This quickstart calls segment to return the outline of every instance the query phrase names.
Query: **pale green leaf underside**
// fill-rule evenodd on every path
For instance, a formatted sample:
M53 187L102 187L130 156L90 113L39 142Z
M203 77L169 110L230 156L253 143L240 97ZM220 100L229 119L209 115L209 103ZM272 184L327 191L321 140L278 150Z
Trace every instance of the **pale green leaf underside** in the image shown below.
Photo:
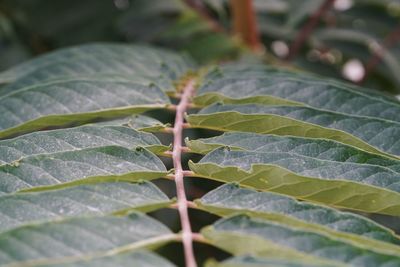
M285 71L258 66L250 67L244 71L242 66L238 65L236 72L233 67L227 71L221 70L220 74L206 80L197 92L198 95L194 103L206 105L219 101L234 104L252 103L284 105L293 101L295 105L300 103L321 109L342 113L361 116L367 116L400 122L400 102L387 101L382 98L378 98L366 91L356 90L351 87L326 80L318 79L308 75L302 75L298 73L292 73Z
M385 254L355 246L349 243L310 231L306 231L302 229L276 224L270 221L240 215L229 218L219 220L213 225L202 230L202 232L211 243L236 255L240 255L249 254L270 257L280 257L289 258L294 260L297 258L317 261L326 260L328 264L336 262L346 264L353 266L396 266L400 265L400 258L392 254Z
M14 229L0 234L0 265L12 266L9 264L34 262L38 265L43 265L50 261L78 260L83 257L97 257L102 256L111 251L127 251L164 243L177 238L168 228L159 222L145 215L137 213L133 213L125 217L116 217L112 216L98 217L79 217L63 220L59 222L47 223L26 226Z
M33 223L58 220L70 217L83 216L95 216L116 213L121 214L129 211L133 209L143 211L149 211L169 205L172 201L161 191L154 185L148 182L144 182L136 184L120 182L114 183L101 183L93 185L82 185L59 190L16 194L0 196L0 232L24 225Z
M367 164L363 164L348 162L344 162L318 159L289 152L261 151L263 152L243 151L235 151L225 148L219 148L208 154L200 160L199 164L208 163L213 163L223 167L234 166L245 171L250 171L253 165L259 164L262 165L275 165L302 176L331 180L346 180L388 189L396 192L400 192L400 175L399 173L384 167Z
M265 258L250 256L239 256L235 257L231 257L221 262L210 261L204 266L209 267L329 267L340 266L336 264L321 263L319 264L311 261L303 261L299 259L294 260L286 259L279 259L272 256L269 258Z
M186 140L186 144L190 148L192 152L203 154L209 153L217 147L227 146L234 150L245 150L257 152L287 152L323 160L374 165L388 168L400 174L400 160L394 159L371 153L366 152L355 147L350 146L327 139L307 138L288 136L283 136L264 134L249 133L243 132L228 132L219 136L208 138L192 140Z
M331 139L347 144L358 147L364 150L375 153L400 155L400 143L398 137L400 134L400 124L395 122L371 118L354 116L331 112L305 107L281 106L245 105L220 105L216 104L204 109L197 114L188 116L189 123L194 127L208 128L217 130L228 131L240 131L272 134Z
M0 112L2 115L0 118L0 139L8 136L49 127L61 126L73 123L84 123L97 118L109 118L125 116L157 108L162 108L169 104L170 100L161 89L155 86L151 85L146 86L132 82L106 80L98 79L94 80L86 79L75 79L67 81L56 81L45 84L33 85L30 87L20 89L4 95L0 96Z
M292 198L269 192L260 192L253 190L241 188L233 184L226 184L208 193L200 199L195 201L198 206L203 209L221 216L225 216L232 215L236 213L245 213L251 216L263 218L282 224L290 225L294 227L302 228L309 231L314 231L331 236L335 238L340 238L366 248L386 250L395 253L400 253L400 248L396 245L400 245L400 238L390 230L364 217L347 212L342 212L334 209L305 202L300 202Z
M79 150L89 148L108 146L119 146L132 149L138 146L146 147L155 153L160 153L168 150L168 147L161 144L159 140L152 134L138 131L124 126L100 126L94 125L83 126L72 128L48 131L37 132L24 135L15 138L0 141L0 165L13 162L29 156Z
M84 260L73 261L68 263L62 263L46 264L34 265L37 267L100 267L130 267L134 266L147 267L163 266L167 267L171 267L175 266L170 262L154 253L143 250L131 252L118 254L110 256L101 257Z
M198 176L226 182L237 182L243 185L257 189L271 191L289 195L298 198L349 209L393 215L400 215L400 184L399 173L393 171L388 168L366 164L334 162L335 161L322 160L284 152L261 153L248 151L234 151L224 148L218 148L203 158L197 163L189 162L190 169Z
M161 177L167 174L167 170L161 160L152 153L143 148L138 147L137 149L133 150L117 146L104 146L106 147L88 148L77 151L71 151L33 156L25 158L7 165L0 165L0 192L5 193L9 193L23 190L28 191L44 189L50 187L63 187L68 185L106 181L132 181L144 179L153 179Z
M137 73L142 74L143 78L150 77L154 79L163 77L167 81L175 80L187 72L193 63L189 60L176 53L165 50L136 45L116 44L98 43L78 46L62 49L33 59L29 61L16 66L0 74L0 82L5 83L13 82L23 76L23 80L16 82L22 85L31 82L37 82L54 79L58 77L65 77L95 74L118 74L129 75Z

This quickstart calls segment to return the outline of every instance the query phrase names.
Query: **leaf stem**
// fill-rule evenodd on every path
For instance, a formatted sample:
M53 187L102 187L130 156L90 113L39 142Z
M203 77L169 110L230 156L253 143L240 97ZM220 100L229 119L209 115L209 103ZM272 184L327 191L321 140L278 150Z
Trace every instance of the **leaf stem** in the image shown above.
M173 134L174 128L168 127L164 127L160 132L171 134ZM182 126L183 129L187 129L194 128L188 123L183 123Z
M184 170L183 173L183 174L185 177L189 176L193 176L196 174L193 172L188 170Z
M161 156L168 157L172 157L172 153L173 155L172 151L168 150L169 151L166 151L160 154ZM181 147L181 152L184 153L192 153L192 152L188 147L184 146Z
M200 233L193 233L193 237L194 241L202 243L209 244L209 241Z
M188 203L185 191L184 182L184 173L181 162L183 134L184 124L184 116L190 104L190 100L195 90L195 83L194 79L190 79L184 88L180 102L176 107L176 113L175 122L173 130L174 139L173 144L172 158L175 171L175 180L177 196L177 203L182 229L182 241L184 249L185 261L187 267L196 267L197 265L193 250L193 235L188 213Z

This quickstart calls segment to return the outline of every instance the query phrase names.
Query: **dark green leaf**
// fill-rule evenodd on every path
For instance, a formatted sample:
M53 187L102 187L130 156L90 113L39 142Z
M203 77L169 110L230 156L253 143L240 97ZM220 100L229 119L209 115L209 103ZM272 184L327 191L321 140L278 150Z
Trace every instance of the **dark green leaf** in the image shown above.
M167 267L171 267L175 266L170 262L154 253L147 251L137 251L133 252L124 253L108 256L85 259L76 261L68 262L68 259L65 261L69 263L40 264L34 266L41 267L100 267L129 267L133 266L148 267L160 266Z
M52 263L52 261L81 260L90 257L98 257L116 254L120 252L128 251L172 241L177 238L168 228L157 221L145 215L134 213L124 217L90 217L74 218L56 222L33 225L29 225L6 232L0 233L0 264L3 265L15 263L25 264L34 263L37 265L43 265Z
M56 81L45 84L34 85L16 90L8 94L0 96L0 111L2 115L0 118L0 138L16 134L53 126L61 126L75 122L78 123L84 123L97 118L110 118L139 113L149 110L158 108L162 108L169 104L170 100L160 88L151 85L146 86L132 82L108 81L84 79L76 79L68 81Z
M93 185L82 185L65 189L40 192L24 193L0 196L0 231L5 231L9 229L36 222L52 221L59 220L64 218L89 215L94 216L115 213L121 214L129 211L133 209L144 211L148 211L169 205L172 201L161 191L155 186L148 182L136 184L120 182L118 183L101 183Z
M297 198L309 200L338 207L394 215L400 215L400 177L399 173L385 167L375 165L323 160L288 152L266 152L234 151L224 148L219 148L208 154L197 163L189 162L190 169L198 176L210 178L226 182L235 182L258 189L272 191L293 196Z
M211 243L236 255L249 254L270 257L283 257L294 260L298 258L301 260L314 260L315 263L338 264L344 263L353 266L395 266L400 264L400 257L390 254L385 254L353 245L315 232L277 224L269 221L240 215L218 221L213 225L201 231L211 242Z
M207 105L213 102L222 101L226 103L240 104L245 103L307 105L321 109L354 115L374 117L399 122L400 102L389 101L383 97L376 97L377 92L371 95L369 90L356 89L352 86L347 86L338 82L317 78L312 76L299 73L291 73L287 71L258 66L248 67L238 65L236 70L232 67L226 70L222 69L219 75L211 73L210 77L206 81L198 91L198 96L194 99L195 103L202 105Z
M78 76L98 73L117 74L133 74L138 72L154 79L158 77L164 76L171 79L175 79L187 72L191 64L188 60L172 52L165 50L135 45L98 43L78 46L62 49L36 58L16 66L0 74L0 82L12 82L27 75L32 75L25 81L42 81L59 77Z
M337 238L342 239L354 244L371 248L377 248L395 253L400 253L400 248L396 245L400 245L400 238L390 230L366 218L347 212L343 212L323 206L313 204L305 202L299 202L292 198L269 192L260 192L253 190L241 188L232 184L226 184L208 193L196 202L199 207L222 216L231 215L237 213L245 213L251 216L259 217L274 221L280 224L287 225L317 232Z
M0 141L0 165L13 162L29 156L79 150L89 148L109 146L119 146L129 148L135 148L138 146L146 147L155 153L161 153L169 149L167 146L163 146L155 136L149 133L139 132L131 128L120 126L101 126L94 125L90 126L84 126L73 128L48 131L44 131L28 134L11 139Z
M360 148L369 152L378 153L384 155L393 154L399 157L400 153L400 144L397 137L400 136L400 124L395 122L385 120L366 117L353 116L306 107L284 106L244 105L224 105L216 104L201 110L199 114L187 116L189 123L194 127L198 127L226 131L240 131L309 137L331 139Z
M60 188L69 185L107 181L133 181L143 179L154 179L166 175L167 171L160 159L150 152L143 148L138 147L136 150L130 150L126 148L115 146L106 146L97 148L88 148L77 151L71 151L27 157L6 165L0 165L0 192L7 193L23 190L33 191L40 190L50 187Z
M287 136L283 136L240 132L227 132L220 136L210 138L185 141L191 151L198 153L205 154L219 147L228 146L232 149L237 150L245 150L257 152L286 152L319 159L340 162L366 164L386 167L400 174L400 161L375 154L366 152L357 148L327 139L307 138Z

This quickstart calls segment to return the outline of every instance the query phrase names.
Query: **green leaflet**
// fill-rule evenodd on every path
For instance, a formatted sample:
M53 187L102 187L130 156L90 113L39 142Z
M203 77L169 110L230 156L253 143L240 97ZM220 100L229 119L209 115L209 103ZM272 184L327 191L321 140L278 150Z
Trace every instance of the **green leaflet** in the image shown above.
M400 173L400 160L398 160L367 152L341 143L326 139L308 138L262 134L239 132L228 132L219 136L208 138L192 140L186 140L186 143L192 152L203 154L209 153L216 148L223 146L228 146L234 150L245 150L257 152L286 152L319 159L332 161L352 163L356 163L374 165L386 167L396 172Z
M320 264L310 261L304 261L297 259L296 260L282 259L274 258L272 255L271 258L265 258L250 256L239 256L230 258L221 262L210 261L206 263L206 267L326 267L341 266L343 265L336 264L320 263Z
M247 97L239 99L229 98L219 93L214 92L210 92L201 95L194 98L193 102L199 106L207 106L217 102L227 104L252 104L252 103L268 105L280 105L297 106L301 106L304 104L279 98L271 96L261 96ZM244 80L243 84L248 85L247 84L247 80ZM244 85L242 85L242 89Z
M46 128L67 125L73 123L84 123L99 118L111 118L125 116L150 110L164 107L171 102L162 90L156 86L150 85L146 86L132 82L109 80L74 79L56 81L45 84L34 85L16 90L4 95L0 96L0 111L2 115L0 118L0 138Z
M320 234L314 232L287 226L279 225L269 221L248 217L243 215L240 215L229 218L220 220L201 231L211 243L235 255L244 255L249 253L260 256L292 259L309 260L313 260L317 263L333 264L338 263L348 264L352 266L396 266L400 264L400 257L393 255L380 253L366 249Z
M9 266L17 263L26 264L34 262L37 265L44 265L54 262L72 260L79 260L89 257L99 257L161 244L167 242L169 242L177 238L168 228L159 222L145 215L137 213L133 213L125 217L115 217L111 216L101 217L78 217L50 223L34 224L14 229L0 234L0 265Z
M363 217L312 203L320 203L340 208L400 216L400 135L399 102L385 95L299 73L259 66L229 65L205 74L194 103L200 105L218 102L248 105L214 105L186 117L190 126L229 132L217 137L187 141L187 145L193 153L208 154L198 163L188 162L195 176L236 183L222 186L195 201L199 208L223 216L231 216L241 212L247 214L223 219L203 230L207 242L239 256L214 265L236 266L400 266L400 239L390 230ZM149 252L136 252L137 249L159 246L166 242L180 240L182 236L173 233L162 224L144 215L129 212L133 210L151 211L167 207L173 202L153 184L142 181L163 177L170 173L155 153L161 155L168 149L154 135L134 130L161 131L167 126L155 119L137 114L155 109L163 109L172 103L166 94L182 90L183 80L190 75L191 62L177 54L140 46L97 44L65 49L30 61L0 74L0 82L13 82L0 88L0 139L12 138L0 141L0 266L92 266L171 265ZM62 127L76 127L53 130Z
M115 80L128 82L131 81L144 85L153 84L165 91L173 91L174 89L173 81L164 77L147 77L146 70L137 69L135 66L122 66L128 70L120 70L118 73L119 68L117 65L115 69L110 70L108 64L113 65L113 62L110 64L107 58L101 57L103 58L96 58L94 62L90 62L96 67L91 66L87 66L87 60L82 60L71 62L59 62L48 65L44 69L40 69L20 78L16 81L1 88L0 95L4 95L20 89L28 87L34 84L36 85L49 83L52 82L69 80L79 78L93 79L94 80L100 79ZM120 64L123 59L114 59ZM101 60L106 61L107 62L95 62ZM99 64L102 68L98 69Z
M355 91L350 88L342 88L328 82L290 79L286 76L270 74L269 78L250 79L238 78L232 78L214 82L200 89L198 95L194 101L196 104L205 106L217 102L222 102L228 104L249 104L253 103L271 105L308 105L316 108L353 115L373 117L400 122L400 120L397 115L400 110L400 103L391 102L369 96L364 92Z
M146 116L142 115L132 115L132 116L106 121L98 122L94 123L95 125L118 126L124 126L128 127L142 131L149 132L159 132L163 130L165 127L171 126L168 124L164 124L158 120L151 117Z
M395 235L393 231L382 226L364 217L352 213L339 211L334 209L305 202L299 202L292 198L281 195L268 192L260 192L253 190L241 188L233 184L226 184L208 193L201 198L195 201L200 208L222 216L226 216L238 213L245 213L253 217L253 216L267 219L283 225L287 225L303 229L308 231L312 231L338 238L362 247L384 251L389 251L400 254L400 238Z
M210 129L226 131L241 131L261 133L331 139L360 148L369 152L385 155L393 154L397 156L400 155L400 144L397 137L400 136L400 124L390 121L365 117L352 116L343 114L330 112L306 107L249 105L222 105L216 104L204 109L197 114L188 116L188 121L192 127L206 128Z
M0 141L0 165L13 162L29 156L70 151L76 151L82 149L109 146L119 146L127 148L135 148L139 146L145 147L155 153L162 153L169 149L169 147L162 145L158 139L150 133L140 132L130 128L122 126L100 126L96 125L91 125L65 129L37 132L24 135L15 138Z
M175 266L170 262L154 253L144 250L124 253L114 255L80 260L67 263L42 264L34 266L41 267L100 267L128 267L132 266L149 267L160 266L171 267Z
M167 81L177 79L188 71L193 64L188 59L183 57L178 54L165 50L136 45L113 44L99 43L78 46L59 50L36 58L16 66L4 72L0 73L0 82L5 83L12 82L22 77L24 78L16 83L21 85L56 79L60 77L75 77L83 75L100 74L114 74L131 75L137 73L145 77L151 77L153 81L156 79L164 76ZM164 88L170 90L173 88Z
M350 146L327 139L307 138L299 137L239 132L228 132L219 136L208 138L204 138L193 140L186 140L186 144L190 149L194 153L206 154L219 147L226 146L233 150L245 150L257 152L286 152L319 159L332 161L365 164L374 165L388 168L400 174L400 160L394 159L371 153L366 152L355 147Z
M369 212L381 213L395 216L400 214L400 184L399 173L384 167L365 164L338 162L313 158L296 154L281 152L262 153L246 151L234 151L224 148L219 148L208 154L197 163L189 162L190 169L198 176L226 182L238 182L242 185L262 190L267 190L292 196L303 199L339 207Z
M11 194L0 197L0 232L21 226L26 224L64 219L69 217L86 216L96 216L114 213L122 214L132 210L149 211L157 209L169 205L172 201L152 183L144 182L136 184L121 182L114 183L101 183L93 185L83 185L57 190L27 193Z
M77 151L71 151L40 155L28 157L7 165L0 165L0 192L5 193L9 193L24 190L32 191L41 190L51 187L59 188L69 185L107 181L135 181L143 179L153 179L161 177L167 174L167 170L160 159L150 152L143 148L138 147L134 150L116 146L104 146L106 147L90 148L84 149Z
M308 73L296 72L264 65L227 64L210 70L203 79L203 83L198 90L194 101L202 105L208 105L217 101L223 101L226 103L253 103L272 104L271 99L277 101L276 104L285 104L286 102L298 105L302 103L318 108L323 109L357 115L364 115L398 121L395 111L399 109L400 105L399 100L391 96L375 90L355 86L351 84L320 77ZM382 109L385 112L377 112Z

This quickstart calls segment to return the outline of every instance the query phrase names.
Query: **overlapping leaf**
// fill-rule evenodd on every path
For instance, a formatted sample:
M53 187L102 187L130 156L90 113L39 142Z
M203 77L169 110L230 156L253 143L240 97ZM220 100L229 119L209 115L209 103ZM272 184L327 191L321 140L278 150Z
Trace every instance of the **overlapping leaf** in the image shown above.
M41 267L96 267L100 266L105 267L123 267L134 266L149 267L160 266L171 267L176 266L165 259L159 256L154 253L144 250L134 252L122 253L110 256L98 257L92 258L73 261L68 263L41 264L34 266Z
M0 74L0 81L4 83L12 82L22 77L30 75L22 80L21 85L26 85L28 81L36 83L61 77L73 77L98 73L103 74L123 74L127 75L137 73L142 74L142 79L149 77L155 79L163 76L170 79L176 79L187 72L192 63L187 59L168 51L160 49L154 49L149 47L134 45L114 44L101 43L97 44L91 44L62 49L36 58L16 66Z
M164 92L175 92L174 84L189 71L192 65L189 60L180 55L167 51L141 46L110 44L93 44L77 47L67 48L29 61L0 74L0 81L16 81L0 89L0 111L3 115L0 119L0 138L40 129L63 126L73 123L80 124L99 118L111 118L131 115L153 109L166 107L171 102Z
M119 252L128 251L156 245L171 241L177 238L169 229L157 221L145 215L134 213L124 217L116 217L112 216L98 217L77 217L60 221L56 223L46 223L29 225L14 229L0 234L0 265L22 263L26 264L31 263L38 265L52 264L52 261L79 260L89 257L97 257L105 255L115 254Z
M400 155L400 144L397 137L400 135L400 124L396 122L368 117L352 116L340 113L336 113L307 107L289 106L268 106L252 104L242 105L227 105L215 104L202 110L197 114L188 115L188 122L194 127L198 127L226 131L240 131L309 137L316 138L325 138L334 140L360 148L367 151L386 155L389 154Z
M71 151L77 151L82 149L109 146L119 146L127 148L135 148L139 146L145 147L156 153L160 153L169 150L167 146L162 145L156 137L150 133L140 132L130 128L122 126L108 126L88 125L73 128L47 131L42 131L24 135L11 139L0 141L0 165L12 162L30 156Z
M385 167L397 172L400 172L400 161L398 160L367 152L345 144L326 139L310 138L287 136L283 136L267 134L261 134L241 132L228 132L219 136L208 138L203 138L192 140L186 140L186 143L192 152L203 154L210 152L216 148L226 146L230 147L233 150L245 150L257 152L288 152L324 160L375 165Z
M226 184L208 193L200 199L196 200L196 204L203 209L224 216L242 212L255 217L265 218L280 224L287 225L307 230L316 231L334 238L339 238L358 245L374 249L380 249L383 251L391 251L394 253L399 253L400 238L390 230L372 221L360 216L347 212L341 212L334 209L305 202L299 202L292 198L269 192L260 192L253 190L241 188L232 184Z
M269 258L265 258L250 256L236 256L238 257L233 257L218 263L214 261L210 261L205 265L208 267L326 267L341 266L337 264L321 263L319 264L311 261L307 261L298 259L294 260L274 258L274 257Z
M170 103L169 99L161 89L155 86L146 86L130 81L126 81L94 79L85 79L79 78L74 80L64 80L56 81L45 84L41 84L15 90L10 93L0 96L0 112L3 114L0 119L1 130L0 131L0 138L25 132L53 126L61 126L73 123L82 123L87 122L96 118L108 118L124 116L164 107Z
M307 138L290 136L284 136L265 134L261 134L241 132L228 132L219 136L193 140L186 140L186 143L192 152L203 154L210 152L216 148L227 146L233 150L244 150L256 152L286 152L319 159L340 162L366 164L379 166L388 168L396 172L400 172L400 161L398 160L375 154L366 152L355 147L347 145L327 139Z
M48 221L55 221L69 217L86 216L97 216L115 213L121 214L133 210L148 211L169 205L172 201L161 191L155 186L148 182L143 182L138 184L119 182L115 183L101 183L94 185L82 185L59 190L55 190L40 192L13 194L0 196L0 232L24 225L32 223Z
M189 162L190 168L197 175L227 182L238 182L246 186L291 195L301 199L309 200L344 208L395 215L400 215L400 182L399 173L388 168L374 165L323 160L287 152L267 152L233 151L226 148L219 148L208 154L197 163Z
M143 179L153 179L161 177L167 174L167 170L161 160L152 153L145 149L140 147L134 150L129 149L117 146L103 146L105 147L89 148L83 149L78 152L74 151L61 152L27 157L12 163L13 164L0 165L0 192L5 193L9 193L24 190L37 190L52 187L63 187L67 185L119 180L126 181L133 181Z
M243 66L237 65L223 68L220 70L212 70L206 79L204 83L197 92L198 96L194 100L196 104L206 105L219 101L236 104L246 103L307 105L321 109L354 115L373 117L400 122L399 114L400 110L400 102L394 100L390 101L385 95L377 96L378 93L371 95L369 90L355 89L354 86L347 86L343 84L299 73L295 73L256 65L252 66Z
M374 250L364 248L324 235L311 231L306 231L302 229L277 224L271 221L252 218L242 215L236 216L218 221L213 225L202 230L202 233L209 239L211 243L236 255L242 255L249 254L261 256L290 259L311 260L318 264L338 265L341 266L348 264L354 266L395 266L400 264L400 259L397 255L381 253Z
M169 123L165 124L156 119L153 118L148 116L142 115L136 115L138 114L118 119L109 120L95 123L96 125L119 126L125 126L142 131L149 132L157 132L161 131L167 127L169 126Z

